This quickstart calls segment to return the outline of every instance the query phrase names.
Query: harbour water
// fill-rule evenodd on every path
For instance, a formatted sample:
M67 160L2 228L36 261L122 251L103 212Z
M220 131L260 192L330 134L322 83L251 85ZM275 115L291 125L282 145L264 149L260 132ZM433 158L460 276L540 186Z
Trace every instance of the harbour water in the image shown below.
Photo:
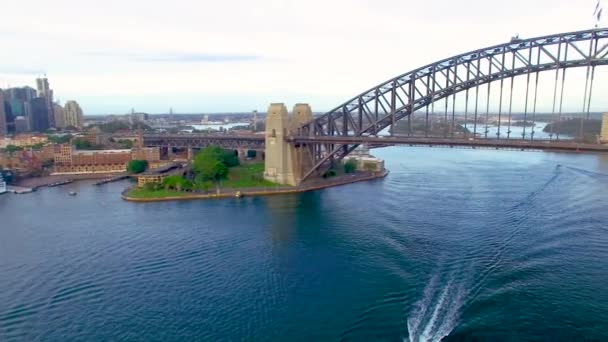
M541 340L608 340L608 156L510 151L393 147L372 151L385 160L391 174L384 179L301 194L259 198L139 204L120 200L125 181L93 187L91 182L78 182L25 195L1 195L0 199L0 341L132 340L137 341L328 341Z

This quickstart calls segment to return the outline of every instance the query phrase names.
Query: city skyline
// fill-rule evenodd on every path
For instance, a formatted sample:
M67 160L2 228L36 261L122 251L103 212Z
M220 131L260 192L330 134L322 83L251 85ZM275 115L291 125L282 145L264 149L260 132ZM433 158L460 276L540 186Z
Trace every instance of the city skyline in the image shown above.
M35 1L24 4L10 3L4 13L13 13L0 21L0 34L6 46L5 63L0 69L0 87L32 85L33 78L46 74L52 81L58 100L77 99L87 115L128 112L132 107L144 112L161 113L172 107L176 112L187 113L265 110L270 102L310 103L315 112L326 111L375 84L433 61L478 48L504 42L517 34L524 38L559 32L587 29L595 25L592 14L595 1L586 1L576 4L566 1L515 1L489 5L480 1L440 1L422 4L412 4L389 0L380 2L344 1L323 4L319 1L266 2L254 8L247 2L214 5L214 12L205 11L205 5L189 1L178 1L170 8L145 6L139 1L123 2L111 1L85 12L75 1L63 0L58 4ZM582 97L584 73L582 69L570 72L564 109L568 111L579 111L578 97ZM550 111L553 76L545 72L539 111ZM55 17L53 25L42 34L25 23ZM608 100L594 96L591 111L603 111L608 105ZM608 73L598 67L596 95L608 91L600 86ZM344 7L349 9L347 19L342 14Z

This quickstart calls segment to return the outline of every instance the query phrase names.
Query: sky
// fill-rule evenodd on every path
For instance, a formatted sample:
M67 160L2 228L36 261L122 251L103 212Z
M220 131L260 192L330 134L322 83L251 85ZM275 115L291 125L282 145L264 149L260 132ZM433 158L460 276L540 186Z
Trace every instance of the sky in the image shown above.
M326 111L381 82L426 64L460 53L505 42L517 33L523 38L592 28L596 0L427 0L423 1L403 0L183 0L161 1L139 0L30 0L3 2L0 14L0 87L34 85L36 77L46 74L59 101L78 100L86 114L128 113L132 109L152 113L167 113L170 107L177 113L245 112L255 109L263 111L273 102L283 102L290 106L302 102L311 104L314 111ZM582 85L567 89L565 109L575 110L582 106ZM597 94L608 92L608 72L598 71L596 90ZM608 101L596 96L591 110L608 110ZM544 99L539 104L540 109L549 110L551 101ZM578 71L571 78L579 80L584 76Z

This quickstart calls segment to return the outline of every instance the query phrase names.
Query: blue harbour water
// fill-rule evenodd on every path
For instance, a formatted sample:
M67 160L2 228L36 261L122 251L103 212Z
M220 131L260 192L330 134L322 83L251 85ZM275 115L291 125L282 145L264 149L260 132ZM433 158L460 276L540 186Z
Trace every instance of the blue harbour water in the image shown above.
M0 195L0 341L437 341L608 340L608 156L484 150L394 147L373 151L385 160L391 172L388 178L302 194L261 198L140 204L123 202L119 195L127 183L115 183L97 187L85 182L41 190L29 195ZM68 196L69 191L78 191L78 196Z

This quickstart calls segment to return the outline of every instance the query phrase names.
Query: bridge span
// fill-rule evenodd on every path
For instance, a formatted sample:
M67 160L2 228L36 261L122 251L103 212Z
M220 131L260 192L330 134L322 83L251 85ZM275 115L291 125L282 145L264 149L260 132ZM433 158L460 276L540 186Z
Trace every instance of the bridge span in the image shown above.
M356 137L308 136L296 136L286 138L286 141L301 144L318 144L347 145L364 144L372 146L408 145L411 146L436 146L482 148L528 150L554 151L571 152L593 152L608 153L608 145L580 143L575 141L563 140L558 141L540 140L502 139L504 140L478 138L477 139L421 137L380 136Z
M322 115L313 117L310 107L305 104L297 104L290 115L282 103L271 104L266 118L266 130L264 136L236 136L222 135L200 136L183 135L169 136L146 136L144 144L150 146L177 147L191 148L218 145L227 148L265 149L265 178L275 182L295 185L314 175L322 175L361 144L392 144L497 148L567 151L606 152L607 146L587 144L553 138L550 142L534 139L534 128L525 129L530 126L535 127L539 93L539 74L551 72L555 81L551 85L553 109L551 123L562 121L564 92L568 70L575 68L587 69L581 111L589 119L596 69L608 64L608 28L597 28L591 30L562 33L526 39L513 39L508 42L463 53L428 64L385 81L357 95ZM411 122L414 115L424 120L424 137L376 137L379 133L390 127L392 133L398 120L407 120L408 132L412 132ZM526 91L519 99L523 108L523 139L510 139L514 117L516 83ZM472 133L465 129L464 138L459 130L456 105L464 99L464 108L457 109L464 113L462 122L474 122ZM489 136L489 116L497 115L498 129L495 140ZM445 137L434 137L430 135L433 124L445 127ZM490 101L499 97L498 111L490 111ZM608 144L608 125L600 138ZM579 141L587 140L584 134L582 117Z
M318 144L347 145L364 144L372 147L379 147L397 145L420 146L436 146L481 148L554 151L608 153L608 145L582 143L571 140L531 140L513 139L459 138L392 136L372 136L352 137L330 136L286 136L285 141L298 144ZM213 145L228 149L265 150L265 135L256 134L248 135L239 135L177 134L171 135L155 134L153 135L144 135L144 145L158 147L193 148L197 149Z

